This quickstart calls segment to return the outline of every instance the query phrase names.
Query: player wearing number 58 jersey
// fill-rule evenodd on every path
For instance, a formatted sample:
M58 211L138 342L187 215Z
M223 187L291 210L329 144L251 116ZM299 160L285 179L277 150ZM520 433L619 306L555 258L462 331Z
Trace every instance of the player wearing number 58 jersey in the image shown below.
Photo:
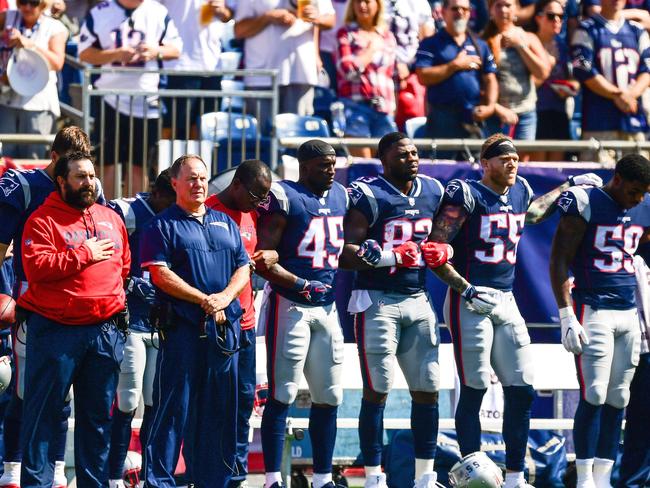
M639 155L626 155L618 162L612 179L603 188L573 189L564 193L557 202L562 216L553 241L550 272L553 289L558 305L562 331L562 342L566 349L575 354L581 396L574 420L574 437L578 488L609 487L611 471L618 449L623 411L629 402L630 385L640 354L640 330L635 298L636 279L633 256L641 240L647 241L650 216L647 205L640 205L650 190L650 161ZM571 289L569 271L573 272L575 288Z
M486 140L481 149L481 163L483 175L480 181L452 180L447 186L440 212L434 221L430 241L449 242L454 248L453 265L445 264L433 270L450 286L446 299L444 312L452 337L457 368L461 384L461 390L455 416L460 449L463 456L480 450L480 428L479 413L482 399L490 382L490 366L494 369L504 388L504 415L503 434L506 446L506 488L527 486L523 475L531 405L534 398L533 381L533 367L529 350L530 340L525 322L519 311L512 293L515 270L517 246L526 223L537 223L550 214L559 195L572 184L602 184L600 178L595 175L576 176L566 183L533 201L533 192L526 180L517 175L519 157L511 139L501 134L496 134ZM432 267L438 265L429 260L425 251L426 262Z
M647 122L640 98L650 83L650 38L644 28L639 24L625 19L623 15L625 0L603 0L600 14L585 20L575 32L571 41L571 50L573 73L583 86L582 123L582 139L596 138L600 139L645 140L644 134L648 129Z
M330 145L318 140L309 140L298 148L299 182L283 181L272 185L269 201L260 204L258 226L258 250L277 249L280 261L268 269L256 270L272 284L260 310L260 321L266 321L267 370L270 396L264 411L261 429L267 488L281 486L280 471L288 406L295 400L303 370L309 386L312 400L309 429L313 452L313 488L333 487L331 471L333 450L336 437L336 421L337 409L342 400L340 381L343 357L343 337L334 300L333 284L343 243L343 220L348 204L347 192L344 187L334 181L335 151ZM259 323L258 331L265 326Z
M425 290L425 267L418 247L428 236L442 197L443 187L437 180L418 174L419 158L417 150L406 134L393 132L382 137L377 148L384 174L375 178L362 178L352 183L349 188L351 207L345 221L345 243L341 265L358 270L348 309L355 316L355 332L359 353L364 389L359 421L360 444L366 473L366 487L386 488L386 477L380 472L384 406L393 381L394 358L397 359L407 381L411 395L411 426L414 438L416 487L420 488L436 486L434 463L438 425L438 392L439 382L437 321L430 298Z

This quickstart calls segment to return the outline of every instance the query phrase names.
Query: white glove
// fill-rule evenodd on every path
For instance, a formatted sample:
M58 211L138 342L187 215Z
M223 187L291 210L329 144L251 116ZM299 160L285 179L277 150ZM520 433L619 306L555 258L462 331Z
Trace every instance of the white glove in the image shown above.
M499 303L498 294L499 294L498 290L487 287L474 287L473 285L469 285L463 293L461 294L466 301L466 305L469 310L481 315L489 315Z
M559 310L560 321L561 325L562 344L567 351L574 354L582 354L582 344L589 344L589 340L583 326L578 321L572 308L570 307L566 307Z
M586 173L581 175L571 176L568 179L571 186L578 186L582 185L600 187L603 185L603 181L599 176L594 173Z

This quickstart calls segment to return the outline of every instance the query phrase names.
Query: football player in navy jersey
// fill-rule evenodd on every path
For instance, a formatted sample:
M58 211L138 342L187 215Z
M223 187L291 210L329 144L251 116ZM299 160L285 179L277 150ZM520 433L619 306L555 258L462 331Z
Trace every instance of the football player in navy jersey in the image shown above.
M437 180L418 174L419 158L417 150L407 135L393 131L381 138L377 152L383 167L383 174L377 177L364 177L352 183L349 189L351 207L345 219L345 243L342 265L358 271L348 309L353 314L364 388L359 421L359 437L366 474L366 487L386 488L386 477L381 471L381 459L384 407L393 379L393 364L396 357L408 384L411 396L411 426L414 438L416 487L435 487L436 479L434 464L438 426L438 392L439 382L437 321L430 297L425 290L426 268L418 246L428 237L443 194L443 187Z
M642 25L624 19L623 10L626 0L603 0L601 12L582 22L571 39L571 52L574 76L583 84L582 133L583 139L609 139L643 141L648 128L646 117L641 104L641 96L650 83L650 38Z
M530 340L525 322L519 311L512 292L515 270L517 246L526 223L538 223L553 212L555 199L572 184L602 184L600 178L592 174L573 177L566 183L533 201L533 191L525 179L517 175L519 157L511 138L496 133L485 141L481 150L481 163L483 174L481 180L452 180L447 184L440 212L434 221L429 241L421 246L426 262L449 287L444 307L445 320L451 332L457 368L461 384L461 390L455 416L459 446L463 456L480 450L480 406L490 381L490 366L494 370L503 386L505 399L503 434L506 445L506 488L525 487L524 468L531 405L534 398L533 381L533 367L529 350ZM453 266L446 262L445 249L439 250L439 243L450 243L453 249Z
M91 149L89 138L80 128L72 126L59 130L52 145L50 164L45 169L27 170L9 170L0 179L0 243L0 258L4 258L10 242L22 242L23 229L26 221L55 189L54 172L56 161L66 153L77 151L88 153ZM26 338L26 324L18 325L13 332L14 376L14 388L12 392L12 398L6 412L4 430L5 451L4 460L4 472L0 480L0 487L19 486L22 455L20 444L20 434L22 423ZM70 407L67 402L61 414L61 426L55 456L54 488L67 486L64 457ZM16 252L14 256L13 263L16 280L13 297L17 298L27 290L27 280L23 269L21 252ZM99 179L95 179L98 203L105 203L103 192Z
M578 488L609 487L611 471L618 448L623 410L628 404L632 377L639 360L640 330L635 298L636 283L633 256L641 240L647 240L650 217L645 206L639 206L650 189L650 161L639 155L625 155L616 165L612 179L602 188L573 188L563 194L557 203L562 216L553 241L550 271L551 282L558 306L564 348L575 354L581 396L574 420L574 435ZM569 277L569 270L574 275L574 283Z
M155 216L173 204L176 199L176 194L172 186L168 168L158 176L153 184L151 193L138 193L135 197L112 200L108 204L123 218L129 237L129 245L133 252L126 296L129 310L129 333L126 340L117 388L116 407L113 411L111 430L111 443L109 455L109 488L124 488L123 474L124 464L131 438L131 423L142 396L144 407L144 412L140 434L141 443L145 446L150 424L153 406L153 385L158 346L158 334L153 328L149 320L150 310L155 300L155 289L150 280L149 273L141 269L138 251L142 232Z
M259 207L258 236L258 250L278 250L279 262L268 269L257 268L257 272L270 282L270 293L266 294L260 313L259 333L265 328L266 338L269 397L264 410L261 429L267 488L282 486L280 472L288 407L295 399L303 370L309 386L312 402L309 429L313 452L313 488L334 487L331 471L336 431L337 409L342 400L341 378L343 355L343 338L332 288L343 243L343 221L348 205L347 193L344 187L335 181L335 151L330 145L318 140L309 140L298 148L299 178L297 182L285 180L272 185L270 199Z

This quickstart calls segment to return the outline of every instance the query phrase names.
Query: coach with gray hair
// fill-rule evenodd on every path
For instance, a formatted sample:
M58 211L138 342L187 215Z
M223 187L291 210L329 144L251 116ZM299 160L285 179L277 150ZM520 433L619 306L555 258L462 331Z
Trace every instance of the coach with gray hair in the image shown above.
M240 346L240 319L242 311L237 298L250 279L250 260L235 222L225 214L205 206L208 188L207 166L198 155L185 155L175 161L170 170L177 202L155 217L150 227L143 233L140 252L142 268L148 270L156 291L154 322L161 338L153 402L153 418L146 448L144 474L146 487L175 486L174 475L182 440L191 460L188 474L193 483L201 487L225 487L234 471L237 427L237 352Z

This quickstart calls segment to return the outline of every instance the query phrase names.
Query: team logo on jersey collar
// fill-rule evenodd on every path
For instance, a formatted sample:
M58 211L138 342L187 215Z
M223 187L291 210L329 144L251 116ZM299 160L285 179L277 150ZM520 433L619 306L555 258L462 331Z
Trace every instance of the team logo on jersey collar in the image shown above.
M355 185L353 186L352 186L347 189L350 200L356 205L363 195L363 193L360 188L359 188Z
M415 206L415 199L413 197L409 197L408 200L410 206Z
M459 190L461 186L459 182L455 181L451 181L453 182L448 183L446 190L445 190L449 197L453 198L454 194Z
M563 196L558 199L557 204L563 211L568 212L568 210L573 201L573 198L569 196Z

